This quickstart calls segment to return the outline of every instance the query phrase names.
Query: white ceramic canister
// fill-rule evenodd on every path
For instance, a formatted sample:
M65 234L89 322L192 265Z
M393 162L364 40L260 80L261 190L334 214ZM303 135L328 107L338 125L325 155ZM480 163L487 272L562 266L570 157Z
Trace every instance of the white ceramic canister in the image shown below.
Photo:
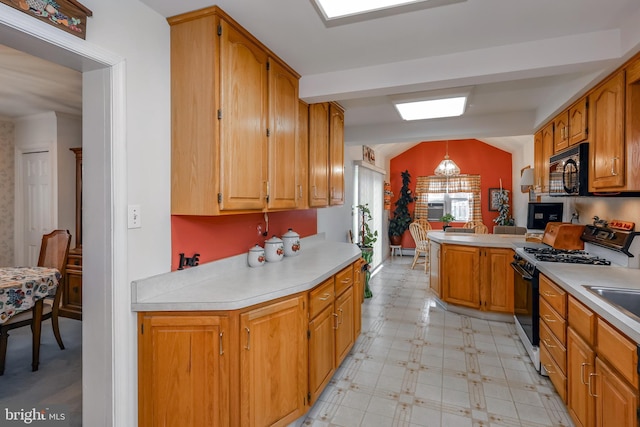
M281 261L284 256L284 248L282 239L281 239L274 235L273 237L265 241L265 250L266 260L269 262L274 262Z
M266 258L265 257L265 249L257 244L249 250L248 255L248 263L250 267L257 267L262 266L265 262Z
M283 242L284 246L284 255L288 257L296 256L301 249L300 238L299 234L293 231L290 227L287 232L282 237Z

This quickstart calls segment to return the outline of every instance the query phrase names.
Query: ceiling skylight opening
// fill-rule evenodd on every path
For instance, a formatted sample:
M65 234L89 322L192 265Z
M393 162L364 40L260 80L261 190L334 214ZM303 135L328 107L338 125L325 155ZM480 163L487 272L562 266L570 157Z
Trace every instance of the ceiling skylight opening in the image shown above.
M430 0L350 0L316 0L316 1L327 19L333 19L376 11L414 3L418 3Z
M460 116L464 113L466 106L467 96L457 96L457 97L423 100L401 101L393 101L395 106L403 120L407 121Z

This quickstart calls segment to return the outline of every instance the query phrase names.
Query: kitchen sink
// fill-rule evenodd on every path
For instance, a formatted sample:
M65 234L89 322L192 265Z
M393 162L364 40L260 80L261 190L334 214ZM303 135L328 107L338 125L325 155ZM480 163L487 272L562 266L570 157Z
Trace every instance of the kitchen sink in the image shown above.
M589 291L593 293L635 319L635 320L640 321L640 290L636 289L614 288L595 286L583 286Z

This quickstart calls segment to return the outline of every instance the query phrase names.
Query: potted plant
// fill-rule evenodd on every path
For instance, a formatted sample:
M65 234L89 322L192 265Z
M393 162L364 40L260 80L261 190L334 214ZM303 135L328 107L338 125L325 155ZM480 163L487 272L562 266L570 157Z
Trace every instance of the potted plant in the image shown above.
M448 213L444 215L439 220L443 222L443 230L445 230L449 227L451 222L455 220L455 218L452 214Z
M413 197L409 188L410 180L410 175L407 169L403 172L401 172L402 180L402 186L399 198L395 203L396 208L393 213L393 217L389 220L388 234L392 245L400 245L403 235L408 228L412 220L411 216L409 212L408 205L415 200Z
M355 206L359 210L360 218L359 244L362 254L362 258L366 261L362 268L362 269L365 274L365 280L364 295L366 299L372 297L372 293L369 287L370 272L372 259L373 259L373 245L377 240L378 234L377 230L372 231L369 224L372 219L371 213L367 204Z

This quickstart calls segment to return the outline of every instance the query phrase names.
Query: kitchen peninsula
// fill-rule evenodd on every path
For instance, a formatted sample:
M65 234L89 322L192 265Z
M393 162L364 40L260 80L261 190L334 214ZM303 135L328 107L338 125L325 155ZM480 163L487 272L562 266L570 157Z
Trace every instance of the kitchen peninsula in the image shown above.
M302 239L299 255L254 268L248 267L246 254L132 282L132 311L138 311L139 425L177 425L189 418L191 425L287 425L302 416L315 401L353 345L360 332L362 294L360 249L355 245L324 240L323 234Z

